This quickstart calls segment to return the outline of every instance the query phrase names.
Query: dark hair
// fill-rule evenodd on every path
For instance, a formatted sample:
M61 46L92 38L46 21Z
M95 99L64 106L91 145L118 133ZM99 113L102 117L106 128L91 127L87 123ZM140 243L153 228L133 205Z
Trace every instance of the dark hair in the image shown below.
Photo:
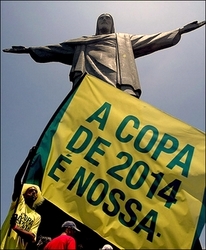
M51 237L45 236L40 235L37 240L37 245L36 243L37 250L41 250L44 249L44 248L48 242L49 242L53 239Z

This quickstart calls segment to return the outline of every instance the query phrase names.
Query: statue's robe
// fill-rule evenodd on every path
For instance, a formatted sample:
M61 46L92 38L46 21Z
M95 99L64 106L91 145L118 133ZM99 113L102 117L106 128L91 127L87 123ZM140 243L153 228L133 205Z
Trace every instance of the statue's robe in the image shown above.
M118 88L138 97L141 95L141 89L138 74L136 67L135 60L137 58L154 52L163 49L170 47L178 43L181 37L179 30L178 28L177 30L150 35L134 35L122 33L113 33L105 35L84 36L77 39L72 39L56 45L50 45L42 47L30 47L29 49L31 57L37 62L43 63L48 62L60 62L71 66L70 77L70 81L73 82L73 86L78 82L85 73L87 73L97 77L102 80Z

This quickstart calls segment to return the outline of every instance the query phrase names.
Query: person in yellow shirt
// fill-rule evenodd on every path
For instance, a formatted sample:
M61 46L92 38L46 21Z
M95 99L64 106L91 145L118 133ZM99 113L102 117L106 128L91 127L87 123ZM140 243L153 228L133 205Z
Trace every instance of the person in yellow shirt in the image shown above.
M22 249L20 250L26 249L28 244L36 241L36 237L39 225L41 221L41 217L35 210L36 207L42 203L44 199L41 194L40 188L36 185L32 184L25 184L21 185L21 179L22 175L25 171L26 166L28 161L30 154L19 170L15 177L14 186L14 191L12 197L12 202L7 216L2 226L1 233L1 249Z

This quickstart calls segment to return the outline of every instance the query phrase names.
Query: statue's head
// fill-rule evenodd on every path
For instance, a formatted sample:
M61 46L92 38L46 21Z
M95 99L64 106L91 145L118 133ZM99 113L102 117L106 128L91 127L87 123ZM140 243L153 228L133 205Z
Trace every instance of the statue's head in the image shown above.
M108 34L116 32L115 31L114 26L114 22L112 16L110 14L106 13L105 13L103 14L102 14L98 17L97 22L96 31L96 35L104 34Z

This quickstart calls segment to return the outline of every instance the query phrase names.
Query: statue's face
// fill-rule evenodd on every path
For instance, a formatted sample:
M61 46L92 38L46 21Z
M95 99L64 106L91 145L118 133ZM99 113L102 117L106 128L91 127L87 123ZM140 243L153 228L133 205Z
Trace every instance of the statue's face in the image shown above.
M111 16L107 14L102 14L98 19L97 23L99 31L100 31L100 34L107 34L111 33L111 31L113 23Z

